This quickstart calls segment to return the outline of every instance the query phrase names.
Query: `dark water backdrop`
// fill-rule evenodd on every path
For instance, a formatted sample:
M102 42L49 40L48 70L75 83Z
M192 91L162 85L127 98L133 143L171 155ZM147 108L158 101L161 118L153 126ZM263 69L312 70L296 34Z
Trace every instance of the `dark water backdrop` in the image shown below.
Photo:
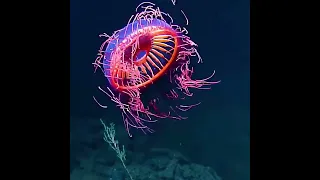
M193 97L202 102L201 106L195 108L187 113L189 119L174 123L170 120L160 123L156 133L147 136L145 148L156 146L178 150L193 161L197 163L213 167L224 180L248 180L250 176L250 85L250 47L249 14L250 0L177 0L177 6L173 6L169 0L153 0L162 10L170 13L174 17L176 24L184 24L185 21L179 10L182 8L189 20L188 28L190 37L199 45L198 49L205 63L196 66L197 76L207 77L214 70L216 70L215 80L221 80L220 84L214 85L211 90L198 93ZM84 119L98 119L103 116L107 121L114 122L118 126L122 126L122 120L114 105L109 101L97 90L97 86L106 84L106 80L101 73L93 74L93 68L91 64L94 60L102 40L98 35L104 32L110 34L115 30L122 28L127 23L128 19L134 12L136 6L143 1L137 0L71 0L70 27L71 47L70 74L70 106L71 116ZM93 95L97 96L111 108L102 110L92 99ZM82 126L90 128L90 120ZM75 122L71 122L71 128L78 127ZM144 136L139 132L135 132L137 137Z

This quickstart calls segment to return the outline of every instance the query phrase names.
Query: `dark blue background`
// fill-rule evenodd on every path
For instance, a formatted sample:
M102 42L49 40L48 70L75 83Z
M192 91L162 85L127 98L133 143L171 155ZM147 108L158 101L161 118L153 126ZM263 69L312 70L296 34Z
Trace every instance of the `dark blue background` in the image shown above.
M194 97L203 102L199 107L195 108L187 113L189 119L168 125L168 127L158 131L153 135L149 137L156 141L156 146L164 147L178 150L197 163L212 166L223 179L238 180L249 180L250 150L250 115L250 47L249 12L250 4L249 0L177 0L177 6L173 6L169 0L153 0L164 11L169 12L173 17L176 24L184 25L185 21L180 12L180 8L185 12L189 20L188 30L191 38L199 45L198 49L205 63L196 66L197 76L207 77L214 70L216 70L215 80L221 80L220 84L214 85L211 90L200 92ZM110 113L117 109L106 97L104 102L111 108L102 110L93 100L92 95L98 96L97 86L106 84L106 80L101 73L94 74L92 63L96 57L97 51L103 41L98 35L104 32L108 34L125 26L129 18L133 13L140 0L113 1L103 0L71 0L70 27L71 56L70 61L70 106L71 116L85 118L96 118L105 117L118 125L122 125L120 113ZM166 137L172 137L169 143Z

